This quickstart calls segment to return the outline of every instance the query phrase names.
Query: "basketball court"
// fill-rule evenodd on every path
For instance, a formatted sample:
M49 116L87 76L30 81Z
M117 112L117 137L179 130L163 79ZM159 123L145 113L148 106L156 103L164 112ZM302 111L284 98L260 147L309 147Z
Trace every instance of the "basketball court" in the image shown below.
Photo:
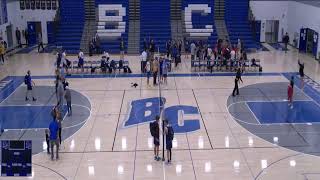
M232 97L234 73L213 72L213 74L194 71L190 71L190 60L183 59L183 63L168 76L168 85L147 87L145 74L139 74L139 58L135 56L127 57L133 70L133 74L92 75L77 74L67 78L72 90L73 116L64 115L62 137L63 141L60 151L60 160L52 161L46 152L45 135L44 130L51 120L50 112L56 101L54 85L54 56L34 53L26 55L15 55L9 58L7 71L10 71L10 77L0 66L2 78L1 101L0 108L1 126L4 131L0 139L13 140L32 140L33 151L32 166L33 164L32 176L25 179L84 179L182 179L186 180L203 179L245 179L310 179L315 180L320 178L319 158L320 100L319 85L316 78L319 74L317 63L306 56L299 55L306 65L307 78L304 89L300 89L300 80L297 72L297 52L293 50L287 54L275 50L268 52L258 52L249 56L261 57L265 71L261 73L248 72L243 75L244 84L240 84L240 96ZM160 111L162 103L164 116L172 124L176 133L173 142L173 163L168 165L161 161L153 161L153 141L149 129L149 124ZM36 85L35 92L38 102L24 101L26 88L23 82L24 73L27 69L31 70ZM287 86L291 77L295 77L294 106L291 110L287 104ZM138 87L132 87L132 83L137 83ZM27 61L31 66L23 66ZM23 57L25 61L18 61ZM91 57L92 60L100 57Z

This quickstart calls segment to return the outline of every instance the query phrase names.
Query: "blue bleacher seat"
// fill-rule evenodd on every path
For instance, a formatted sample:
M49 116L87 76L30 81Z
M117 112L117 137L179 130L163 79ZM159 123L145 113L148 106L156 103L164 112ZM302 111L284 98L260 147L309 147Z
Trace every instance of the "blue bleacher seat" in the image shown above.
M232 44L236 44L238 39L241 39L244 43L245 48L260 48L260 43L257 42L253 35L251 27L248 20L249 2L249 0L236 0L238 1L230 0L225 0L225 14L226 24L228 29L230 40Z
M64 1L60 1L60 21L59 28L57 33L56 40L57 46L61 46L64 48L63 49L67 50L67 53L76 53L79 51L82 34L83 29L84 25L84 0L62 0Z
M167 40L171 39L171 28L170 5L170 0L140 0L140 28L141 26L140 33L140 49L142 50L143 49L143 45L144 39L149 40L149 37L154 40L154 41L156 45L156 51L160 48L160 52L165 52L165 45Z

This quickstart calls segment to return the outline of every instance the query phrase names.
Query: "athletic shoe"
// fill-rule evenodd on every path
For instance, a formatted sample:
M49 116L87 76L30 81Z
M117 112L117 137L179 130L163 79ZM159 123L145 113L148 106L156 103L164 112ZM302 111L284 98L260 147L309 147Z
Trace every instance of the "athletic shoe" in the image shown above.
M36 101L38 99L34 98L33 97L33 101Z
M157 161L160 161L162 159L159 157L157 157Z
M25 100L26 101L30 100L26 97Z

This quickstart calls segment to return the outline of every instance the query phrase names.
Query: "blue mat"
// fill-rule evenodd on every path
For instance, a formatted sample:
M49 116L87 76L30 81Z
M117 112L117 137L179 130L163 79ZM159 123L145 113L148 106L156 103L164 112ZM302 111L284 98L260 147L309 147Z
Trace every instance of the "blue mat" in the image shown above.
M284 101L279 101L277 102L247 102L249 107L256 117L258 121L262 124L268 124L291 123L309 123L320 122L320 107L313 101L294 101L292 110L288 105L288 102Z
M3 106L1 107L0 108L0 121L1 129L19 129L40 128L48 128L49 125L52 120L51 112L54 106ZM63 117L65 116L67 109L66 105L64 108Z

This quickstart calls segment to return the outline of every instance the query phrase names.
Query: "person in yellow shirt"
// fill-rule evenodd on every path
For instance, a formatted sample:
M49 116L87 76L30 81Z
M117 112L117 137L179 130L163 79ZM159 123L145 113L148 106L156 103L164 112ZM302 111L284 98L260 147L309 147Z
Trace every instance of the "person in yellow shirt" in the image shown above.
M5 49L4 43L5 42L1 41L0 46L0 60L2 63L3 65L4 63L4 55L6 50Z

